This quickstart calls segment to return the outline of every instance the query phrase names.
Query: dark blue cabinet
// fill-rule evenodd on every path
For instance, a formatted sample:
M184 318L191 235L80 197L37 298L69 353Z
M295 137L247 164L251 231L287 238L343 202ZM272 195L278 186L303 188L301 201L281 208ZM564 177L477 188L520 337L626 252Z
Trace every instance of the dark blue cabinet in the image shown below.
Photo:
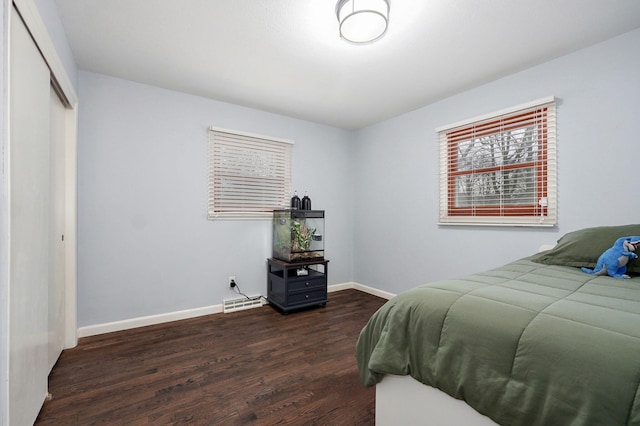
M271 258L267 260L267 299L270 304L284 313L288 313L294 310L320 305L326 305L328 300L327 293L327 273L329 260L325 259L303 262L289 263L278 259Z

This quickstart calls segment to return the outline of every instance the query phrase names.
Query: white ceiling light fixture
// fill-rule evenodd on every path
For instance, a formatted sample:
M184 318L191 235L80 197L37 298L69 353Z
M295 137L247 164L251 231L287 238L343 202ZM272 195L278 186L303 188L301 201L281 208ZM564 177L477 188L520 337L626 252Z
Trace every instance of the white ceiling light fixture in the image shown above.
M339 23L340 36L347 41L354 43L367 43L375 41L384 35L388 27L389 11L389 0L339 0L336 5L336 13Z

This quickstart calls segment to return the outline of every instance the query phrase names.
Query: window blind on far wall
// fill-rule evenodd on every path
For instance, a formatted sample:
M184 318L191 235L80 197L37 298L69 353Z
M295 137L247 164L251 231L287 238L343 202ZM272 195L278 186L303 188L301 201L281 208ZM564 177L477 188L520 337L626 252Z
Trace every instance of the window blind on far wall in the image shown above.
M291 192L291 153L292 141L213 127L209 127L208 136L208 216L209 220L220 219L270 219L274 209L286 208Z
M557 220L556 106L553 96L436 129L439 135L440 151L440 206L439 223L461 225L554 226Z

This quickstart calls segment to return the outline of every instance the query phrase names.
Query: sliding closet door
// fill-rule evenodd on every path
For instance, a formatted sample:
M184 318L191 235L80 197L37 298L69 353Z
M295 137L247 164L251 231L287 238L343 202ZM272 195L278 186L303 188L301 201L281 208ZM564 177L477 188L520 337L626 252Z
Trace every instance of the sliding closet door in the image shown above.
M9 294L9 424L18 426L33 424L47 392L48 360L48 306L50 214L50 189L49 185L50 169L49 145L50 119L50 71L16 11L12 10L11 16L9 86L10 93L9 186L10 213L9 236Z
M48 312L49 334L49 347L48 372L53 367L64 347L65 327L65 249L64 245L65 205L65 119L66 109L56 91L51 86L50 93L50 180L50 243L49 276L49 307Z

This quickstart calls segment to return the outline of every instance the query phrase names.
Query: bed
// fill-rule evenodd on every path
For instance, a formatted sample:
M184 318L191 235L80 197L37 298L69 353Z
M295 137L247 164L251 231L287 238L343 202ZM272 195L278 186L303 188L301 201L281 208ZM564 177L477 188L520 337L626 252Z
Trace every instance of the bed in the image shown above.
M564 235L554 248L491 270L456 279L440 281L416 287L391 299L374 314L360 333L356 350L359 372L365 386L378 385L376 401L376 424L424 424L579 425L640 425L640 260L630 261L627 267L632 279L616 279L585 274L578 267L594 267L599 255L620 236L640 235L640 224L583 229Z

